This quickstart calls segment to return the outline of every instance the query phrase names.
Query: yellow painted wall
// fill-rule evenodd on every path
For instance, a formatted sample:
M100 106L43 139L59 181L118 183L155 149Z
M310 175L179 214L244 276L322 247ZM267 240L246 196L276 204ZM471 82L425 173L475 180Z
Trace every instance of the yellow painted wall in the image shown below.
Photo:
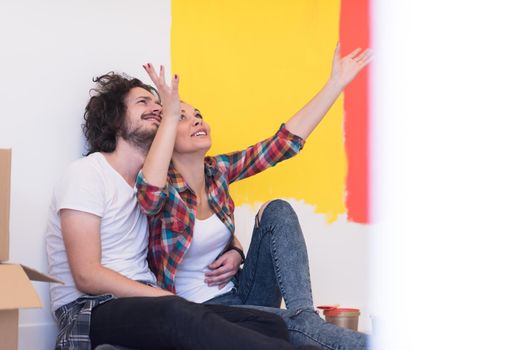
M264 0L248 1L236 0L214 1L208 0L192 1L172 0L172 71L181 75L181 98L199 108L211 126L213 145L210 155L241 149L271 135L318 91L329 77L332 55L338 36L340 4L338 0ZM244 180L232 186L232 194L237 205L266 201L275 197L299 199L315 206L317 212L325 214L329 222L345 212L344 203L346 160L343 144L343 124L342 99L339 99L323 122L308 140L304 149L298 156L250 179Z

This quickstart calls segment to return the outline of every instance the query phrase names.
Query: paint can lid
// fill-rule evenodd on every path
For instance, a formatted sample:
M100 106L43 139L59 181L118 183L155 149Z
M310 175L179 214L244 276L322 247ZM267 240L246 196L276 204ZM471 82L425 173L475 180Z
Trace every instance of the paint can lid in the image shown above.
M335 309L339 307L339 304L334 304L336 305L323 305L317 306L317 308L324 311L329 310Z

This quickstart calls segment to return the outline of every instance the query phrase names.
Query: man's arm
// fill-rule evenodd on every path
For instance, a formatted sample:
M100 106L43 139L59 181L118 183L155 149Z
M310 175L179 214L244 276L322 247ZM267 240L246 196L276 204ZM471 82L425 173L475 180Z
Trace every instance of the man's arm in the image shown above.
M236 236L237 235L233 235L233 238L230 244L230 247L235 247L241 249L239 250L243 250L242 244L241 243Z
M224 253L208 266L211 271L205 273L206 277L204 281L209 286L218 286L220 290L228 283L237 272L243 262L242 257L239 252L230 248L235 247L242 251L243 249L241 243L234 234L233 238L229 246Z
M76 210L68 209L62 209L60 212L60 217L63 236L68 259L71 270L77 289L85 293L95 295L109 293L119 297L144 296L160 296L173 295L169 292L158 288L151 287L136 281L130 279L116 272L101 265L100 218L96 215Z

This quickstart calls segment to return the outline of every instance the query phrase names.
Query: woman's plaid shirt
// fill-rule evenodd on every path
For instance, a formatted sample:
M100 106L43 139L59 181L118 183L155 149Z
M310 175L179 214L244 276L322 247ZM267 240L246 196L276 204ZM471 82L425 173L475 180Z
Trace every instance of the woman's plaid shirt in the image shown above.
M177 268L191 244L196 211L197 197L171 163L168 173L168 182L165 187L161 188L148 184L141 171L136 183L138 201L143 211L148 215L150 232L149 241L149 253L148 258L151 269L155 273L160 286L175 293L175 285L174 280ZM234 203L229 193L229 184L256 174L276 164L297 154L303 148L304 140L288 131L283 124L275 135L242 151L205 158L205 178L209 205L231 233L231 239L235 231L234 220Z

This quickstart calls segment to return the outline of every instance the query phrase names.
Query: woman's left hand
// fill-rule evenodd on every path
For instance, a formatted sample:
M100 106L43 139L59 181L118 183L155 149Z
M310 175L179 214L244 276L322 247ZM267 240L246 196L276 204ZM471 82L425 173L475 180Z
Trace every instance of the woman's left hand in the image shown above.
M338 43L334 54L332 69L331 80L335 81L342 89L349 84L364 67L371 61L372 53L370 49L367 49L361 52L361 48L357 48L352 52L344 57L340 57L340 43Z
M208 286L218 286L219 289L222 289L233 277L239 269L242 261L242 258L239 253L234 250L229 250L216 259L216 260L207 267L211 270L205 274L206 278L204 282L208 284Z

